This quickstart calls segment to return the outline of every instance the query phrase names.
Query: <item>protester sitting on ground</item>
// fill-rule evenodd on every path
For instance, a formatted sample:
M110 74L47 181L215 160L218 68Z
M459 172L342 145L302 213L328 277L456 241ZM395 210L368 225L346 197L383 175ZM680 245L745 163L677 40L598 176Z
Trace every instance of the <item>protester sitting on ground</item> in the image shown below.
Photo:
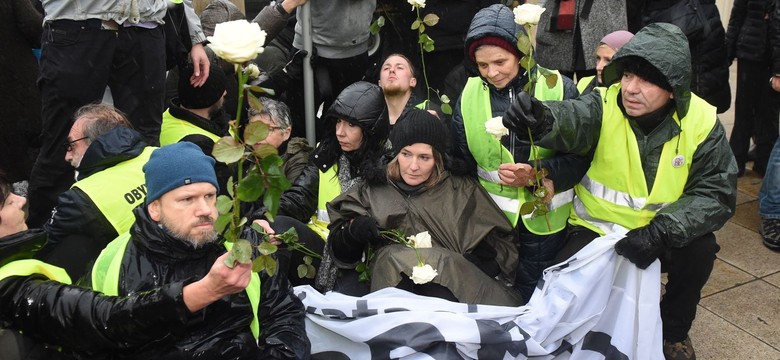
M522 302L522 297L511 286L517 261L517 249L513 243L512 226L474 178L451 175L447 169L451 165L444 160L447 147L447 129L439 119L423 110L412 109L406 112L396 125L390 137L393 158L386 166L386 173L376 181L369 179L358 187L341 195L327 205L331 219L327 250L340 268L353 268L365 258L371 275L371 292L387 287L398 287L423 295L440 297L454 301L483 304L517 306ZM379 231L400 229L407 237L427 231L431 238L432 248L418 249L421 260L437 270L438 274L430 282L422 283L413 276L413 267L418 266L418 258L414 249L390 242Z
M183 139L198 144L209 155L214 144L222 137L228 135L230 115L223 108L226 91L226 76L224 72L218 71L217 65L211 65L210 76L202 86L195 87L188 80L194 69L190 66L180 66L183 76L179 77L178 86L178 97L171 99L169 107L163 114L159 140L161 146L169 145L178 142Z
M291 183L295 181L302 172L308 161L309 154L313 149L305 138L296 137L291 138L291 130L292 124L288 106L283 102L265 97L259 98L263 108L259 111L252 108L249 109L249 122L260 121L268 125L268 133L267 137L255 145L264 144L268 144L276 148L283 161L282 170L286 177Z
M434 104L428 99L421 101L415 96L414 91L417 84L416 71L410 60L402 54L395 53L388 56L384 61L380 70L380 77L378 83L383 92L388 109L388 117L391 129L403 112L411 108L415 108L427 110L441 118L439 106Z
M46 233L38 229L28 229L25 220L26 199L14 193L0 170L0 327L0 352L4 359L43 356L47 359L70 358L71 352L119 351L134 347L140 347L153 342L168 341L176 336L186 336L186 331L182 331L192 319L202 316L201 310L218 299L244 290L249 283L251 265L239 264L232 269L224 265L225 255L217 258L206 275L199 281L176 281L148 291L138 292L126 297L110 297L85 288L68 285L70 278L63 269L31 258L47 240Z
M213 168L215 161L192 143L181 142L156 149L143 169L148 190L145 204L134 209L136 221L129 233L122 234L105 248L92 269L92 287L104 293L125 296L132 293L149 290L170 283L205 275L211 263L225 253L227 245L213 227L218 215L216 201L219 185ZM266 358L303 359L309 356L310 344L305 335L304 310L285 276L268 276L266 272L253 274L246 291L222 298L207 307L201 317L187 326L188 336L179 338L169 343L151 343L145 347L124 352L125 357L138 359L161 358L181 358L188 354L196 354L203 358ZM253 229L245 227L241 236L258 246L261 237Z
M504 124L534 138L540 145L557 150L585 154L594 152L593 160L587 173L575 188L576 195L565 247L558 256L558 260L565 260L595 238L614 231L614 224L630 230L616 245L615 251L643 269L660 258L662 268L669 273L660 310L663 327L663 350L667 359L695 359L695 353L688 333L694 320L702 289L710 275L719 249L714 233L735 213L737 165L714 107L690 91L692 72L688 42L683 32L672 24L659 23L646 26L618 51L602 73L604 83L613 85L606 89L600 88L575 100L542 102L521 94L512 104L504 119Z
M594 51L594 55L596 59L596 75L585 77L579 79L577 85L580 95L590 92L593 88L601 86L608 86L602 83L602 72L604 67L609 63L616 52L627 42L633 37L632 33L624 30L620 30L608 34L602 38Z
M118 235L129 230L134 220L132 209L144 201L146 193L142 168L155 148L147 145L140 134L131 128L130 123L123 113L108 104L91 104L80 108L75 115L75 121L69 133L66 148L66 159L76 170L77 180L70 189L60 195L51 217L42 227L48 235L48 242L38 254L38 258L48 263L65 269L74 282L86 274L102 249Z
M517 229L516 241L520 256L515 283L526 301L530 298L544 269L554 264L555 255L565 243L564 232L569 211L572 193L570 189L579 181L589 165L589 157L555 152L531 144L519 138L525 130L517 129L497 138L487 132L486 122L492 118L503 116L512 100L520 94L531 78L520 65L521 52L517 48L517 35L525 30L514 22L514 15L508 7L498 4L480 10L472 20L466 40L470 60L477 65L479 76L469 78L455 107L452 124L454 141L452 152L455 157L464 159L466 163L476 163L472 171L497 205ZM559 100L577 97L577 91L573 81L555 71L541 69L534 72L535 85L531 87L534 96L540 99ZM546 215L532 214L521 215L521 207L536 200L533 194L543 185L546 192L544 198L548 211ZM548 71L556 76L555 86L549 88L539 71ZM536 179L537 171L548 171L545 180Z
M376 85L362 81L353 84L344 89L323 117L325 130L322 140L310 155L308 164L289 190L285 191L281 196L279 209L273 227L264 220L260 220L266 232L272 233L286 231L284 227L279 225L280 218L290 217L304 223L308 223L318 234L319 245L316 250L321 254L328 231L327 224L330 222L325 204L337 196L362 183L367 171L376 167L372 166L384 152L389 129L386 104L381 89ZM323 261L317 274L316 287L323 292L334 289L335 284L336 268L332 266L327 254L323 254ZM346 293L357 295L368 292L367 285L359 289L341 289ZM260 208L255 214L254 218L262 218L266 208ZM307 240L307 244L315 245L313 240Z

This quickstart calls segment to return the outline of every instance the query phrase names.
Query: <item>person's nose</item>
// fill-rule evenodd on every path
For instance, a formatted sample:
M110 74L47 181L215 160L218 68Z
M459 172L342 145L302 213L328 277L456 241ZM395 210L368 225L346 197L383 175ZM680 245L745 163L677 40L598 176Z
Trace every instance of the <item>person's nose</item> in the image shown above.
M639 83L638 77L635 76L624 83L623 87L628 93L632 93L633 94L638 92L638 81Z
M211 213L211 207L209 201L205 197L201 197L203 198L198 199L196 203L195 215L198 216L210 215Z
M346 135L345 128L343 122L339 122L336 126L336 134L337 136L342 137Z
M494 77L498 75L499 74L498 67L491 65L490 65L488 69L488 73L489 77Z
M416 157L414 160L413 158L410 164L410 170L415 171L419 169L418 159L417 161Z

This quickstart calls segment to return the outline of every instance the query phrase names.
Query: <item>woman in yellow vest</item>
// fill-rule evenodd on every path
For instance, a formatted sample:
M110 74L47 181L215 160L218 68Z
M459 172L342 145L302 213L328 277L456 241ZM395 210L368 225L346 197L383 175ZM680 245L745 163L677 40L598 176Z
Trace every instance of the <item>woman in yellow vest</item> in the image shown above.
M518 230L517 244L520 252L520 260L515 283L527 301L544 269L553 264L552 260L564 241L561 231L565 228L571 194L570 190L584 174L589 162L587 157L568 154L558 154L542 148L532 148L528 142L519 140L514 132L497 140L485 131L485 122L491 118L503 116L511 102L529 81L529 77L518 63L522 55L517 48L517 34L524 30L515 23L512 11L505 6L498 4L480 10L472 20L465 44L470 58L477 66L481 76L470 78L456 105L453 116L454 156L476 164L473 171L496 204ZM533 200L529 183L533 170L534 158L539 159L540 168L548 170L547 188L559 193L553 199L548 216L519 216L522 204ZM573 82L555 71L539 68L534 68L536 82L533 94L538 98L559 100L577 97L577 91ZM558 75L554 86L549 89L544 80L538 81L538 71Z
M322 140L309 157L309 161L302 173L288 190L282 194L274 225L261 221L266 232L271 233L280 233L298 222L308 223L320 235L313 239L307 234L302 240L309 248L321 253L327 236L328 215L325 204L340 194L347 191L363 182L366 170L376 168L372 165L384 152L389 129L386 104L382 90L377 85L362 81L350 85L342 91L322 119L325 128ZM334 286L335 276L335 268L323 265L333 270L318 271L317 286L320 290L330 290ZM254 219L263 219L266 208L261 206L254 214ZM300 237L308 232L296 225ZM366 293L366 289L356 289L352 294ZM330 263L326 257L322 263ZM296 220L291 222L289 218Z
M370 272L371 292L387 287L398 287L421 295L438 297L460 302L496 305L517 306L522 302L522 298L512 285L517 259L517 249L513 241L513 227L499 209L493 206L490 197L473 177L455 175L449 171L453 164L445 155L447 147L447 128L437 117L423 110L413 109L403 113L390 136L393 158L387 165L379 166L384 170L378 178L371 178L354 191L341 195L328 204L328 211L332 218L328 240L328 250L340 268L346 269L355 267L373 252L374 257L367 265ZM410 236L427 232L430 237L430 247L415 249L389 241L380 234L380 229L388 230L397 229ZM416 250L424 262L436 270L437 275L425 282L415 267L419 265Z
M633 37L633 33L623 30L619 30L608 34L602 38L594 51L594 55L596 59L596 75L585 77L578 79L577 85L580 95L590 92L596 87L603 87L602 74L603 68L609 63L616 52L627 42Z

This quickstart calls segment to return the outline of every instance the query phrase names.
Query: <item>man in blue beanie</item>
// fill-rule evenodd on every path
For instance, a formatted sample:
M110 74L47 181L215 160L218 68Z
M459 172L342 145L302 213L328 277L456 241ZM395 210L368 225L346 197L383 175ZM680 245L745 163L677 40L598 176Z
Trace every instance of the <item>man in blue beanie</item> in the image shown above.
M214 169L215 160L204 154L198 146L188 142L181 142L156 149L143 167L147 188L146 204L134 209L135 223L128 233L121 235L106 247L92 269L92 287L106 294L123 296L156 288L168 283L204 276L216 259L226 252L226 246L214 227L217 216L216 200L219 187ZM135 359L162 358L183 358L190 354L199 354L203 358L248 358L299 359L308 358L311 344L305 334L303 304L293 293L287 277L253 273L247 291L224 297L208 306L183 330L186 336L176 336L170 341L162 341L128 351L123 356ZM247 228L244 233L252 242L251 229Z

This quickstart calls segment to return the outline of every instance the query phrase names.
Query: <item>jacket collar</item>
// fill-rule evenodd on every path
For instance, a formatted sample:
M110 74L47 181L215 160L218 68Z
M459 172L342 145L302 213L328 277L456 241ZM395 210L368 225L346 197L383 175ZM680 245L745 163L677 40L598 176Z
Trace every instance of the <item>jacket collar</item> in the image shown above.
M120 127L112 130L100 136L91 143L87 149L77 170L79 171L78 180L83 180L93 174L111 167L121 162L137 157L144 149L147 145L143 140L141 134L132 129Z

